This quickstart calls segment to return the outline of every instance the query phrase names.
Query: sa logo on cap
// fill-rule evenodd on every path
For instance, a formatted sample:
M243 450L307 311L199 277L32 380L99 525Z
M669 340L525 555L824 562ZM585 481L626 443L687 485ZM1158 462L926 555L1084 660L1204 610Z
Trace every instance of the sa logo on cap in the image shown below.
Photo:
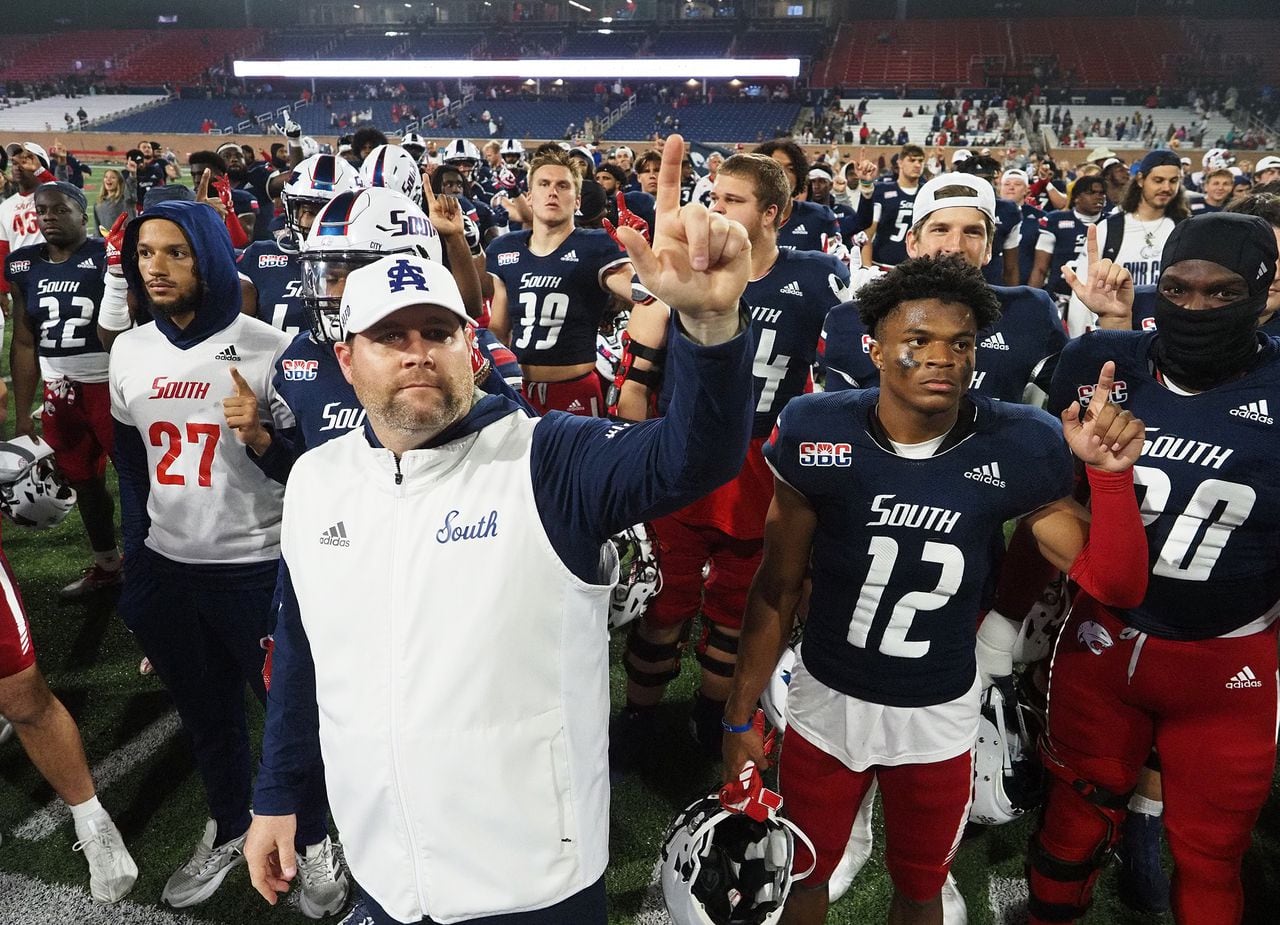
M387 270L387 278L391 293L396 293L412 287L424 292L429 290L426 280L421 270L407 260L402 259L398 261Z

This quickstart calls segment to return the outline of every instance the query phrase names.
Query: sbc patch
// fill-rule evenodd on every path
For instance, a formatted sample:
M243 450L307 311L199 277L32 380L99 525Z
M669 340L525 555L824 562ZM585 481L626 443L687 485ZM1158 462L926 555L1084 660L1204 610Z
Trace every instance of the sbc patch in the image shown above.
M281 360L283 374L285 381L310 381L317 379L318 361L313 359L286 359Z

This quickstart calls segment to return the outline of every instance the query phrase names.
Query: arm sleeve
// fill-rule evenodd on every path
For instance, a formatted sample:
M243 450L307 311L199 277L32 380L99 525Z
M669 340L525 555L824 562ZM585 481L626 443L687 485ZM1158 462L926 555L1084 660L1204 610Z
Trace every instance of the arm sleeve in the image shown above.
M1091 494L1091 520L1088 540L1072 565L1069 575L1088 594L1103 604L1119 608L1137 607L1145 597L1149 575L1148 549L1145 530L1135 494L1132 468L1120 474L1086 468Z
M1053 254L1056 244L1056 239L1053 233L1046 229L1041 229L1036 241L1035 250L1049 254Z
M600 543L612 533L636 523L673 512L730 480L742 467L751 432L753 341L744 315L740 334L726 343L705 347L696 345L675 327L668 335L667 375L675 377L672 399L663 418L631 425L558 414L540 420L534 434L531 465L537 505L545 530L563 560L579 577L595 582Z
M117 419L114 422L114 439L111 457L118 474L120 503L122 544L126 558L133 556L139 552L149 532L150 522L147 507L150 486L146 451L140 434L136 428Z
M314 663L286 563L282 560L278 582L279 608L275 630L272 669L263 739L261 769L255 784L254 810L262 815L291 815L298 811L309 772L321 764Z

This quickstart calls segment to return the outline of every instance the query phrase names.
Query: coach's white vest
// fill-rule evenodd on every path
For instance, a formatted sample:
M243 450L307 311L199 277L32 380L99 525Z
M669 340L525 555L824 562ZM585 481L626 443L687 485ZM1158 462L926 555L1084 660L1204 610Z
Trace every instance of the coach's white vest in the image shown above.
M551 546L535 507L529 464L535 420L514 413L446 447L405 453L398 467L390 451L370 447L361 428L306 453L292 470L286 495L282 544L315 662L321 741L331 806L352 871L363 888L395 918L411 922L428 915L441 923L550 906L594 883L606 869L609 799L607 761L608 678L607 585L587 585L570 572Z

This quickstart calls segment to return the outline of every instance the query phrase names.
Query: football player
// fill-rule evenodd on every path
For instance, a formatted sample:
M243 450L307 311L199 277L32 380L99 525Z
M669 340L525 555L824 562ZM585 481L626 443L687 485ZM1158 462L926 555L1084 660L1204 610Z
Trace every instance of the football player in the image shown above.
M1280 566L1273 552L1275 523L1280 514L1280 486L1273 475L1270 400L1280 376L1278 344L1255 330L1275 276L1278 243L1273 227L1257 216L1220 213L1193 217L1172 230L1162 255L1153 332L1094 332L1067 345L1054 378L1050 409L1106 394L1089 386L1089 377L1107 358L1117 360L1113 399L1144 418L1151 438L1135 471L1149 546L1149 584L1141 603L1121 609L1078 600L1059 637L1049 681L1052 703L1042 753L1051 781L1047 807L1030 851L1031 922L1071 922L1085 913L1102 864L1122 832L1127 801L1153 745L1159 755L1163 780L1164 828L1175 865L1171 902L1176 920L1186 923L1237 923L1244 912L1239 865L1270 787L1275 763L1277 689L1276 615L1280 612Z
M1105 181L1098 175L1077 178L1070 189L1067 209L1048 213L1040 221L1034 266L1028 284L1033 288L1046 288L1064 307L1071 290L1062 273L1062 268L1084 254L1086 237L1089 228L1102 220L1106 194Z
M153 205L127 226L122 251L124 275L133 294L154 321L119 335L113 345L109 379L126 558L125 580L118 610L172 696L191 742L211 814L192 856L167 880L161 899L178 908L205 902L243 859L243 846L250 819L250 749L244 696L246 684L261 701L265 700L262 641L272 625L283 489L262 472L242 445L252 431L251 418L288 432L295 422L269 385L275 361L289 343L286 334L240 312L240 293L232 245L215 212L198 203L166 202ZM347 884L329 841L324 801L311 799L297 838L303 887L302 912L313 918L338 911L345 901ZM236 420L223 409L228 401L238 405Z
M874 335L872 359L882 369L879 389L797 397L784 411L764 450L775 475L775 493L766 525L764 562L752 585L733 689L725 714L725 780L735 779L747 760L769 767L752 715L790 631L805 579L813 576L804 641L787 695L787 738L780 779L789 817L814 841L817 867L786 902L788 923L822 923L829 903L827 881L845 849L858 806L872 781L878 781L885 811L887 863L895 890L889 922L937 923L942 914L940 894L968 814L980 687L975 655L975 620L1006 520L1024 517L1046 556L1071 572L1087 594L1123 606L1141 597L1145 548L1130 472L1143 443L1142 422L1111 404L1065 411L1060 426L1044 412L966 393L974 365L978 331L993 325L1000 303L975 266L957 257L911 259L859 293L865 324ZM1071 499L1073 451L1086 461L1097 500L1091 516ZM1111 388L1110 366L1099 374L1099 389ZM798 855L796 869L805 869L810 858Z
M302 301L299 252L316 216L328 201L340 194L358 188L360 176L347 162L333 155L320 154L307 159L288 174L282 193L286 221L285 231L270 240L254 242L240 254L238 263L242 284L243 310L292 336L308 326Z
M610 294L630 303L633 297L631 262L605 231L574 228L574 214L579 205L581 178L562 156L549 153L534 158L528 174L532 229L509 233L494 240L487 250L487 268L495 280L489 329L512 349L523 370L523 395L539 413L554 409L587 416L605 416L603 383L596 371L596 336Z
M50 689L36 662L31 629L14 574L4 553L0 548L0 714L0 744L15 733L34 766L71 811L77 840L72 850L82 851L89 866L91 895L100 903L115 903L130 893L139 872L116 826L98 798L75 721ZM12 478L11 463L33 465L30 439L0 445L0 452L5 458L6 477ZM11 505L14 482L3 485L5 514L21 514ZM66 507L58 506L44 525L50 525L65 516ZM0 380L0 408L4 407L7 389ZM23 479L42 478L26 470Z
M781 218L782 223L777 234L778 247L825 252L831 243L841 243L840 230L834 213L828 206L805 200L810 163L804 150L793 141L776 139L759 146L755 152L772 157L784 170L792 189L792 202Z
M969 389L1008 403L1037 395L1027 387L1034 386L1041 400L1051 378L1054 361L1066 339L1049 294L1026 287L991 287L1003 307L990 331L984 330L976 346L976 363ZM977 268L991 261L996 211L995 194L989 182L969 174L949 173L934 178L923 186L912 203L915 223L906 236L907 251L912 257L956 255ZM849 302L832 309L825 323L820 357L829 391L874 386L881 373L872 361L873 333L865 328L857 302Z
M255 198L258 204L254 227L250 236L256 240L270 240L270 224L274 212L270 194L267 187L272 168L265 163L253 160L251 153L247 159L243 148L237 143L228 141L216 147L215 153L224 159L228 176L233 188L247 191Z
M12 288L15 324L10 354L16 409L15 436L33 436L35 427L30 411L39 384L43 381L42 432L57 454L59 467L76 492L78 509L93 552L93 564L60 592L64 599L79 599L100 590L120 586L122 565L114 524L114 504L105 479L106 465L112 447L113 431L107 382L108 356L97 336L98 312L103 297L107 250L102 239L87 237L85 195L71 184L61 181L37 187L33 199L44 243L18 249L9 256L5 275Z
M870 190L860 184L859 214L867 230L868 242L863 249L862 262L865 267L872 264L893 265L907 259L906 234L916 222L912 212L924 169L925 152L919 145L909 144L902 147L898 157L898 175L896 181L877 184Z
M756 345L754 375L755 416L751 448L737 478L711 494L654 523L664 586L629 632L624 663L628 675L627 702L611 733L611 764L616 775L630 769L651 739L656 725L656 708L667 686L679 673L681 653L692 619L702 612L703 626L697 649L702 674L693 710L693 730L706 753L719 756L722 732L720 724L729 690L748 587L760 561L765 516L773 485L760 449L786 403L810 387L809 375L826 311L844 298L849 276L843 263L827 254L778 247L780 220L792 203L792 180L774 158L752 154L732 156L719 167L710 209L746 226L751 246L752 278L743 297L751 308L751 331ZM630 357L617 415L636 421L648 417L651 393L661 392L659 411L670 401L662 371L669 320L667 307L656 303L635 308L628 328Z
M16 193L0 202L0 266L8 254L21 247L40 243L43 239L33 200L34 191L40 184L57 180L49 169L49 158L44 149L33 142L7 144L6 152ZM9 283L0 279L0 335L2 335L4 319L9 316Z

